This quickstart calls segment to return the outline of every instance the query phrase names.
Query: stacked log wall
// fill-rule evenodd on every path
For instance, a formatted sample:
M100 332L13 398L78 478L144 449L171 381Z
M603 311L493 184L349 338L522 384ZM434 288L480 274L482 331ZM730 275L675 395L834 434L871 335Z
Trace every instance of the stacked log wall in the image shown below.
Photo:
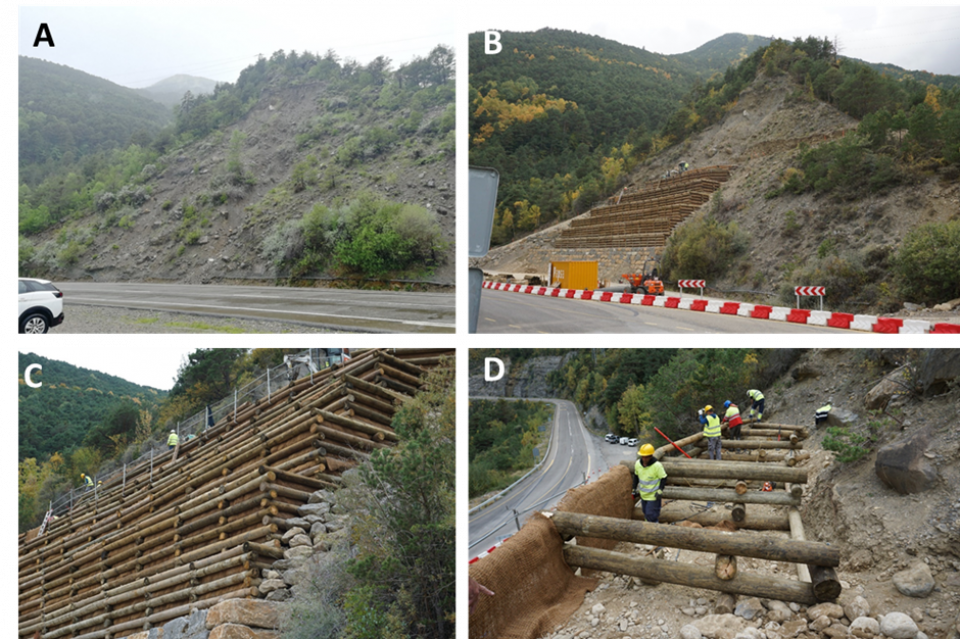
M124 476L108 478L98 490L85 493L68 514L51 521L44 535L21 534L19 560L19 636L92 639L123 637L232 597L258 597L261 571L283 555L280 538L314 491L338 488L343 473L369 458L370 452L397 444L398 438L390 423L397 409L422 389L426 371L443 363L454 352L435 349L393 349L363 351L346 364L291 382L285 389L257 402L242 405L232 414L180 446L126 468Z

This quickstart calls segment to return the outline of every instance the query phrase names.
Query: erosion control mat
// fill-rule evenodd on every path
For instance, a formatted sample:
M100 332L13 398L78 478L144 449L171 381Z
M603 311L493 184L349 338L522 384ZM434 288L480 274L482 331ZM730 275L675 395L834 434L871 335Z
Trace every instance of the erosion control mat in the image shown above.
M563 559L563 542L552 523L540 513L532 513L520 531L495 551L470 567L470 577L494 592L494 596L481 595L475 611L470 617L470 639L531 639L541 636L566 621L581 604L586 593L596 587L597 579L576 576ZM568 491L556 510L630 519L633 507L629 469L617 467L607 472L597 482ZM577 540L578 545L607 549L616 545L617 541L586 538Z

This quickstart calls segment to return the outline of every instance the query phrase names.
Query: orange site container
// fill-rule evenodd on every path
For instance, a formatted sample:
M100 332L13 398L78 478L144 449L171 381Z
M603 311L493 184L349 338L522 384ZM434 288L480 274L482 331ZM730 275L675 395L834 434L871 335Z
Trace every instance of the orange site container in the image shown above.
M588 289L593 290L598 287L598 261L552 261L550 267L548 278L551 286L570 289Z

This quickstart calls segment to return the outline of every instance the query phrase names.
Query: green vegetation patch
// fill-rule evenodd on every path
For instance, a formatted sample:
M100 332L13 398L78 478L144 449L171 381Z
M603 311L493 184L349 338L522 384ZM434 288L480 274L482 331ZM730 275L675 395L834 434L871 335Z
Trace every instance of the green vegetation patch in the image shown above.
M553 404L529 401L499 401L471 400L469 422L470 443L469 448L469 482L471 498L504 488L516 480L519 474L531 468L537 460L534 456L533 449L545 441L550 432L539 430L548 426L555 409ZM540 446L541 459L546 452L545 446Z

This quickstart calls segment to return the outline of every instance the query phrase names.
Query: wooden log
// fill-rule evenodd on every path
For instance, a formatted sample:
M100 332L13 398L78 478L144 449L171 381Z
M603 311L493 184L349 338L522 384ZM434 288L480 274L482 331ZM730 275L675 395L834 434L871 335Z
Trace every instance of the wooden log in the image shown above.
M805 538L802 521L799 510L795 507L791 507L788 511L789 528L792 540L804 542ZM807 566L802 563L798 563L796 568L799 581L807 583L812 583L811 575Z
M728 555L723 555L717 554L715 561L715 574L717 578L723 581L728 581L734 578L737 574L737 560L736 556Z
M803 447L799 440L789 441L744 440L737 440L721 439L721 449L794 449Z
M415 394L421 387L423 383L419 376L415 374L409 374L395 367L382 363L379 368L380 375L388 377L394 381L399 382L405 387L412 390L412 394Z
M818 601L834 601L840 597L842 590L842 586L834 568L813 565L809 565L808 568L811 578L812 586L814 594Z
M560 535L607 539L713 553L721 555L732 555L770 560L829 566L838 566L840 561L839 549L824 543L792 540L778 536L731 532L655 524L649 522L558 511L542 513L552 521Z
M245 552L254 552L259 555L276 559L283 559L283 549L278 545L264 544L248 541L243 544L243 548Z
M683 477L697 477L727 479L754 479L764 481L778 481L797 483L807 483L807 471L803 469L779 467L746 463L709 460L664 459L661 462L668 476Z
M740 595L791 601L808 605L817 603L811 585L775 577L740 573L735 580L725 581L718 579L711 567L700 566L633 557L628 555L599 549L567 545L563 551L565 561L571 566L632 576L648 580L682 585L695 588L703 588Z
M662 461L665 456L674 451L677 451L673 444L668 443L655 450L654 455L655 459ZM674 443L681 448L689 444L697 442L703 438L702 431L676 441L675 439Z
M742 481L737 481L735 487L735 491L738 495L742 495L746 493L748 489L747 483Z
M665 503L662 509L659 520L661 524L689 521L705 526L713 526L726 521L733 522L731 513L721 508L712 508L705 511L695 507L691 502L679 502ZM752 514L742 522L737 522L737 528L755 530L773 530L790 531L790 525L786 514L764 515L756 515ZM632 515L637 519L644 519L638 507Z
M746 518L746 507L744 503L735 504L731 511L731 516L734 522L739 523L737 524L744 522Z
M792 495L780 492L748 492L744 494L737 494L736 490L672 486L666 486L663 491L663 498L715 502L750 503L776 505L799 506L800 500Z
M807 426L765 422L760 422L765 429L779 430L784 431L803 431L807 429ZM744 420L743 423L748 424L757 423L753 420Z
M394 442L400 441L395 432L379 427L331 413L328 411L318 409L319 415L323 417L324 421L329 421L335 424L386 440Z

